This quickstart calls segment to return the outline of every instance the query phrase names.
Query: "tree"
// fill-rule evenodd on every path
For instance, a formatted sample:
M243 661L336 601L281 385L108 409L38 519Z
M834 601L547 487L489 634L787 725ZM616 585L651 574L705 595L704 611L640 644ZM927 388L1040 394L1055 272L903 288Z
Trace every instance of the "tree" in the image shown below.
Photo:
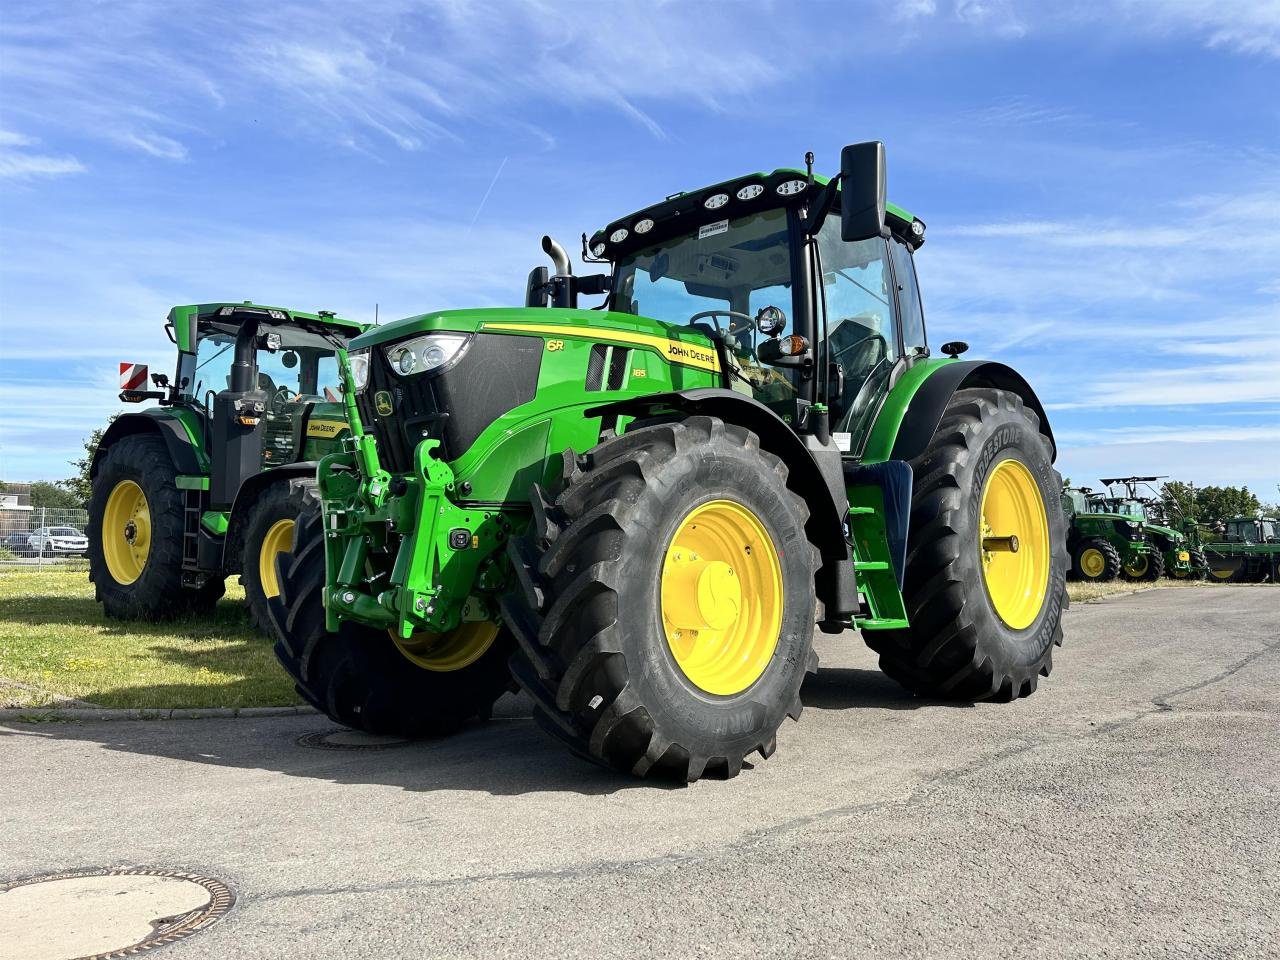
M1245 486L1238 487L1230 486L1206 486L1195 490L1197 517L1203 522L1214 522L1237 516L1253 516L1261 509L1261 501Z
M45 481L36 481L30 485L30 500L32 508L69 509L81 508L83 504L75 493L61 485L67 482L53 483Z
M1174 504L1182 516L1188 519L1194 519L1198 517L1198 508L1196 498L1196 491L1192 485L1181 481L1172 480L1164 483L1161 488L1161 498Z
M84 456L69 463L78 470L75 476L58 482L58 486L68 492L78 500L76 505L87 509L91 493L91 478L90 473L93 460L104 433L104 428L95 428L84 442ZM114 422L118 414L111 416L107 424Z

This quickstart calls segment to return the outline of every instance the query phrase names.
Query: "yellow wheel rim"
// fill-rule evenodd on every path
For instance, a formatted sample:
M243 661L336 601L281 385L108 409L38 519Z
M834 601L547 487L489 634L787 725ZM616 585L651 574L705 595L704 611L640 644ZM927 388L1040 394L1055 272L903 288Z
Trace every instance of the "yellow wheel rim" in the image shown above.
M1105 570L1105 558L1102 552L1095 548L1088 548L1081 554L1080 559L1081 570L1086 576L1095 578L1102 575Z
M1146 554L1139 554L1125 564L1125 570L1131 577L1139 577L1143 575L1147 572L1149 565L1149 560Z
M1007 459L1000 462L988 475L982 494L980 511L981 533L980 549L984 583L996 613L1005 624L1016 630L1025 629L1033 623L1043 607L1047 594L1050 565L1050 550L1047 513L1042 495L1032 473L1020 460Z
M143 574L149 554L152 532L149 504L141 487L133 480L121 480L112 490L108 497L103 517L101 533L104 558L110 575L118 584L126 586L132 584Z
M421 668L435 672L450 672L463 669L478 660L490 647L498 635L498 625L485 621L463 622L459 627L448 633L433 633L425 631L417 631L408 639L399 637L392 631L391 636L400 652L409 660Z
M780 559L774 544L760 520L745 506L725 499L701 504L683 518L667 548L661 573L660 602L665 638L678 667L692 684L709 694L729 696L748 689L763 673L777 649L785 600Z
M1222 580L1229 580L1236 572L1235 568L1222 569L1218 568L1211 568L1209 572L1215 579Z
M279 596L280 590L276 570L276 557L291 550L296 521L291 518L277 520L268 530L261 544L259 555L259 575L264 595L269 598Z

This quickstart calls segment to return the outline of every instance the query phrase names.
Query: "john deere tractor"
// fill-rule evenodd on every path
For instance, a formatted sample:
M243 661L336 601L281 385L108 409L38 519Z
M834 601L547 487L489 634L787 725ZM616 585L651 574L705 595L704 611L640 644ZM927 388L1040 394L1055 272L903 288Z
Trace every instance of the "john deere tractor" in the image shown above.
M266 598L278 592L274 559L291 544L297 505L288 499L290 479L312 478L318 457L338 448L347 428L339 387L337 352L365 326L328 313L312 314L244 302L178 306L169 311L166 330L179 351L173 382L164 374L153 374L148 385L145 369L122 363L122 402L158 401L158 406L117 417L105 431L92 464L92 491L88 522L90 578L107 615L118 618L160 620L208 609L223 594L226 575L241 572L251 619L266 630Z
M1065 487L1061 499L1067 525L1067 546L1071 561L1069 575L1074 579L1089 582L1108 582L1125 572L1139 571L1144 574L1150 571L1149 555L1152 551L1144 537L1141 521L1125 516L1119 516L1107 509L1101 498L1090 487Z
M812 632L860 629L888 674L922 696L1008 701L1034 692L1060 638L1068 558L1053 440L1040 400L1021 375L1000 363L958 360L967 345L954 341L930 356L912 256L924 241L924 222L885 200L884 147L873 141L844 148L840 175L828 180L807 169L756 173L684 193L611 222L583 244L583 256L608 272L575 277L562 246L543 238L554 267L531 273L525 309L441 310L389 324L353 339L345 375L352 436L318 466L320 507L300 518L292 556L280 558L281 596L271 603L280 659L308 700L340 723L377 733L432 734L485 714L513 680L532 698L537 722L572 751L620 771L686 780L737 775L749 754L772 755L782 719L801 715L800 683L816 666ZM600 309L578 307L586 294L604 295Z
M1181 579L1204 576L1208 566L1202 558L1194 555L1187 535L1170 522L1170 513L1177 510L1176 505L1167 507L1152 484L1165 477L1136 477L1104 478L1100 480L1115 495L1103 500L1114 512L1141 519L1144 537L1159 557L1159 572L1149 577L1137 576L1130 579L1158 579L1160 575ZM1143 496L1143 487L1152 495Z
M1274 518L1242 516L1228 519L1215 525L1212 541L1204 544L1204 551L1210 566L1210 577L1215 581L1245 583L1280 582L1280 521Z

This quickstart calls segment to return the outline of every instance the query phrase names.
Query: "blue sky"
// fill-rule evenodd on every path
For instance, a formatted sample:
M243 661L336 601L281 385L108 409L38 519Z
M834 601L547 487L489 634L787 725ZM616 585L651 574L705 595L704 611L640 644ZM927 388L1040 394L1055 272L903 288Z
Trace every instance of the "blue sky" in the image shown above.
M757 169L799 165L808 148L832 172L842 143L875 138L888 145L890 196L929 222L929 239L918 259L932 344L956 338L1025 372L1050 408L1064 473L1084 482L1113 471L1167 474L1201 483L1243 483L1274 501L1280 470L1280 2L1118 1L1080 5L958 0L863 3L308 2L9 2L0 17L0 479L59 479L87 433L116 409L116 361L174 365L161 325L170 304L249 299L372 319L376 302L384 319L440 308L518 303L544 231L575 247L578 235L663 196Z

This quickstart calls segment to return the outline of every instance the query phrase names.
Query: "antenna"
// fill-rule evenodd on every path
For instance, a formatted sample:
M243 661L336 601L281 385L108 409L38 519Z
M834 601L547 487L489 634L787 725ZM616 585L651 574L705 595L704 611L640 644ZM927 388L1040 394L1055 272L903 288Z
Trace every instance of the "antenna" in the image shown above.
M375 327L379 325L379 304L375 301Z

